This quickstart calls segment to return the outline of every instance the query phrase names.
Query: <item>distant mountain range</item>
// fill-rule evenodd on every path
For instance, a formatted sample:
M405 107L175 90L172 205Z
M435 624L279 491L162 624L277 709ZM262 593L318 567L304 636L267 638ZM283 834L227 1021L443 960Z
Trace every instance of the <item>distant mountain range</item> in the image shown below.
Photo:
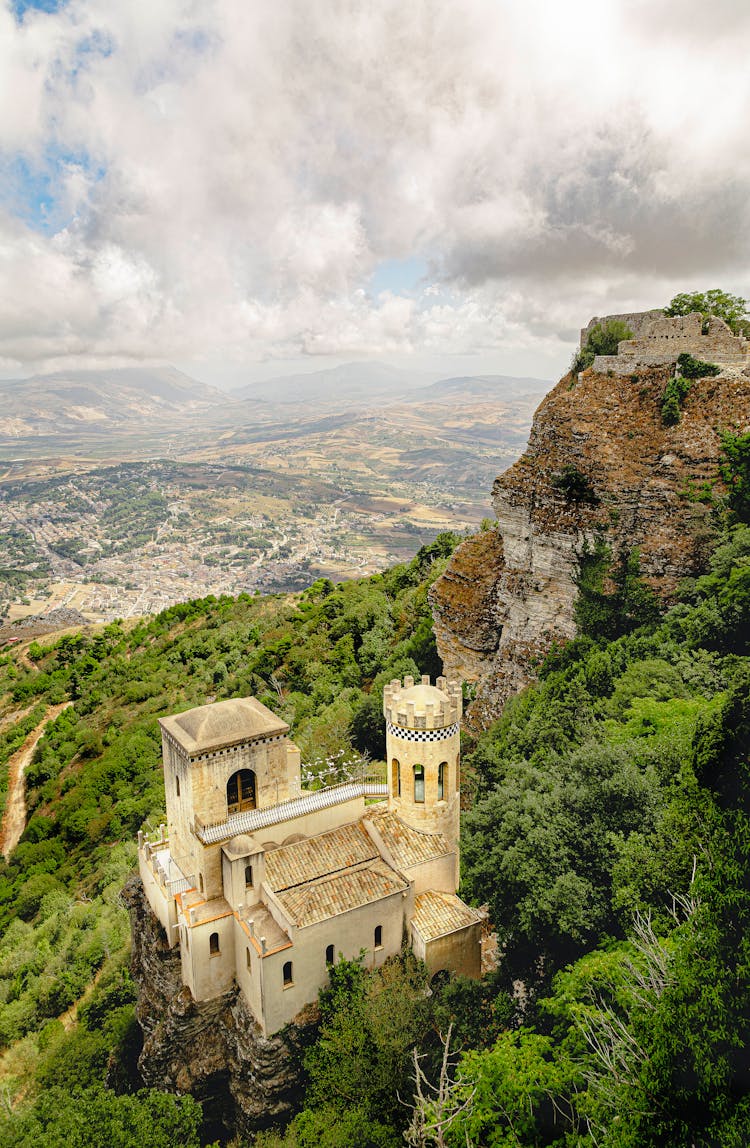
M307 374L292 374L245 386L229 393L199 381L171 366L66 371L0 383L0 441L15 448L22 440L50 439L67 449L79 439L93 442L119 434L143 434L148 437L267 426L272 423L289 426L390 404L431 399L454 402L462 396L501 400L548 391L550 381L501 376L474 376L433 380L428 376L384 364L367 362L347 364Z

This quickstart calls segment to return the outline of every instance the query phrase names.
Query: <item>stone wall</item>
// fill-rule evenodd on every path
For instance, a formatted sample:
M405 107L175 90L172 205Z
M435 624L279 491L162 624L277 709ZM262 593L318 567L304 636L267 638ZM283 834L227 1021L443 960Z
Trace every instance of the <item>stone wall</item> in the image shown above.
M616 356L596 356L592 368L599 373L612 372L619 375L632 374L640 367L673 364L681 353L688 353L699 359L722 366L745 368L750 366L750 342L743 337L734 335L725 322L712 315L707 332L703 334L701 313L695 312L688 315L672 317L651 313L644 313L644 317L651 316L641 324L634 338L620 342Z
M587 325L581 331L581 348L585 347L591 330L595 325L611 321L623 321L632 332L634 336L638 336L641 332L650 322L663 316L664 312L660 308L647 311L632 313L622 313L592 318Z

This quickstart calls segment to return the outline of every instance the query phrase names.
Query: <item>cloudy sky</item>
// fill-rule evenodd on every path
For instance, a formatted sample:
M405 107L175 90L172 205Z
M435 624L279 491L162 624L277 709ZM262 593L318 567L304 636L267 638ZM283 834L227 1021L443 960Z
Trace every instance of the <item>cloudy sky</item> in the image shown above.
M594 314L662 305L679 290L718 287L750 296L750 2L744 0L362 0L0 0L0 371L6 377L69 366L168 360L208 381L233 382L373 356L446 375L471 371L559 376L569 361L577 329Z

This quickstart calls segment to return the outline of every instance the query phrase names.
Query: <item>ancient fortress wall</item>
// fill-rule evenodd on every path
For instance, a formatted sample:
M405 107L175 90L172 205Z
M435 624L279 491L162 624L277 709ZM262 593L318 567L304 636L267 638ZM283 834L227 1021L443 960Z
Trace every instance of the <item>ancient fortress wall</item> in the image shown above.
M711 317L707 333L702 332L702 316L697 311L686 316L668 317L661 313L645 312L644 320L634 338L620 342L617 355L596 356L593 365L595 371L601 373L612 372L619 375L628 375L639 367L658 366L675 362L679 355L686 352L700 359L725 367L750 368L750 342L743 337L734 335L725 322L717 317ZM631 316L609 316L630 322ZM591 328L589 323L582 336Z
M598 324L613 321L623 321L636 337L654 320L663 317L664 313L662 309L653 309L645 312L613 314L601 317L593 317L585 327L581 329L581 348L585 347L592 328Z

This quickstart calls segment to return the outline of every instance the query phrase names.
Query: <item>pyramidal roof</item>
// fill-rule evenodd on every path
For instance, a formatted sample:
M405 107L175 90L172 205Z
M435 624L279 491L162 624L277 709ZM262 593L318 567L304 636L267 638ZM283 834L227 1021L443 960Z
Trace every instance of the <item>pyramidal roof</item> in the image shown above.
M161 727L170 735L191 755L234 745L268 736L286 734L290 727L255 698L249 697L222 701L197 707L179 714L159 719Z

